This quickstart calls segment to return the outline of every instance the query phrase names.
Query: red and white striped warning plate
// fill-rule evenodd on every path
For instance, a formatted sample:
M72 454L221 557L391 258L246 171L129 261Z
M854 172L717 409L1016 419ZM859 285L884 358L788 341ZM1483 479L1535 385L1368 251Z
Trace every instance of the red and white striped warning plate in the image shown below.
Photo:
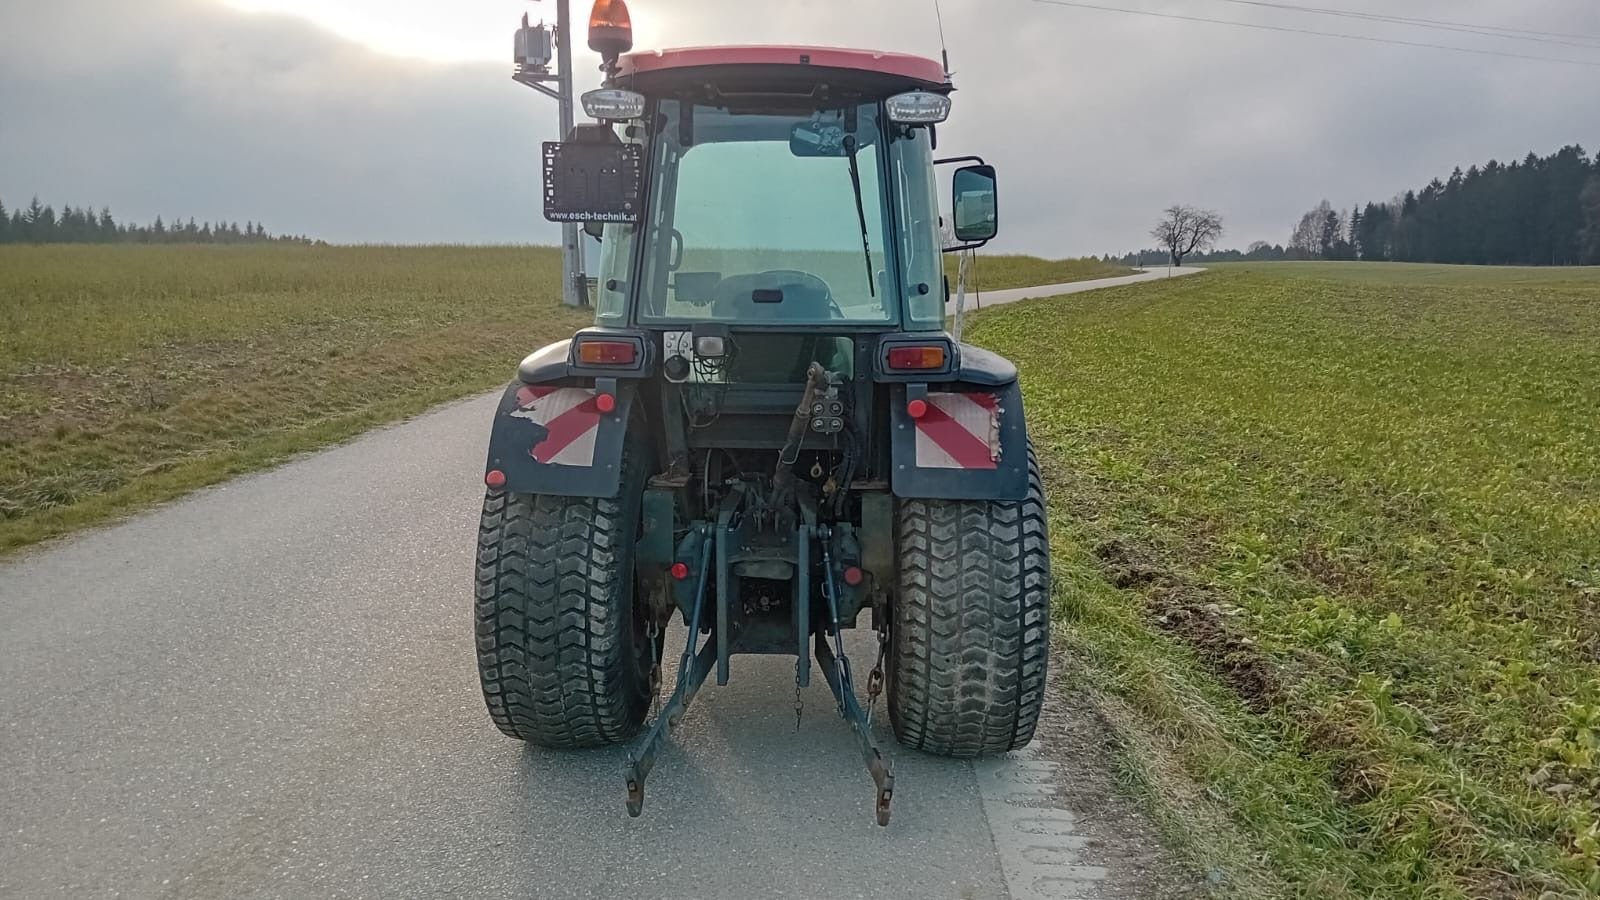
M546 437L530 449L530 455L539 463L586 467L593 466L597 437L602 414L597 405L597 392L591 389L538 386L522 386L517 395L518 409L509 414L544 426L548 432Z
M999 456L999 399L991 393L929 393L926 397L927 410L921 418L915 420L915 463L920 468L975 469L996 469Z

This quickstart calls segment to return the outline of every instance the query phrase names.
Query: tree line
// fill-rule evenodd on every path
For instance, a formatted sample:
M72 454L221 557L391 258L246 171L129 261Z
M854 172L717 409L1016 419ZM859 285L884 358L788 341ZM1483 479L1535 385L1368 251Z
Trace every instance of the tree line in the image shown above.
M1446 181L1436 178L1420 190L1410 190L1388 202L1357 205L1346 217L1324 202L1301 218L1289 244L1309 258L1473 264L1554 266L1600 264L1600 157L1591 160L1581 146L1570 145L1544 158L1531 152L1523 161L1505 164L1492 160L1480 167L1456 168Z
M1462 171L1458 166L1446 180L1435 179L1419 190L1409 190L1389 201L1358 204L1346 214L1325 200L1301 217L1285 246L1258 241L1245 250L1222 250L1192 255L1193 262L1266 261L1322 259L1534 266L1600 265L1600 156L1591 159L1580 145L1570 145L1544 158L1530 152L1524 160L1503 164L1495 160ZM1126 264L1164 262L1170 254L1164 249L1126 254L1121 260Z
M273 235L260 223L248 222L242 228L237 222L197 223L194 219L168 224L159 216L150 224L131 224L118 222L108 208L103 207L97 212L89 207L64 206L59 213L52 206L44 205L35 197L27 207L8 211L0 201L0 244L99 244L122 243L147 244L230 244L275 243L310 244L311 240L303 236Z
M1195 264L1250 261L1267 262L1302 260L1312 258L1301 254L1297 249L1256 240L1246 250L1234 249L1224 249L1196 252L1183 257L1181 261ZM1153 248L1126 253L1118 259L1106 254L1102 259L1109 263L1115 262L1134 267L1163 266L1172 261L1172 255L1167 248Z

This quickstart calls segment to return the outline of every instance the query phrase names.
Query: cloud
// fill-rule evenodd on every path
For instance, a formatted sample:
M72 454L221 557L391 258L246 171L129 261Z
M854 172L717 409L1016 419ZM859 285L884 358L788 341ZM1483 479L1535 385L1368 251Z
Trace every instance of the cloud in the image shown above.
M199 0L156 0L112 7L86 0L60 1L4 15L25 20L2 30L34 37L7 47L0 60L0 196L13 203L35 193L53 203L108 204L123 217L261 219L274 231L299 232L337 241L522 241L554 239L538 212L537 147L555 136L553 109L510 81L505 65L438 65L376 54L290 18L245 15Z
M1600 144L1600 100L1593 69L1106 13L1016 0L943 0L958 88L954 118L940 133L942 153L982 153L1001 168L1005 216L1000 247L1052 255L1117 251L1149 243L1143 234L1159 209L1176 201L1213 207L1228 219L1228 243L1283 239L1302 211L1326 196L1339 208L1386 197L1471 162L1550 151L1565 143ZM0 197L13 204L36 192L50 202L109 204L123 216L262 219L272 228L343 241L551 241L555 233L538 212L537 145L555 136L553 105L509 81L506 63L432 63L379 53L296 18L244 13L211 0L145 0L138 4L57 0L47 4L7 4L0 25ZM641 46L768 42L855 45L938 54L931 1L750 3L746 0L640 0L633 5ZM1600 61L1600 51L1524 43L1178 0L1103 0L1105 4ZM1418 0L1406 14L1561 32L1600 30L1589 0L1530 0L1511 6L1491 0ZM401 45L412 39L387 21L382 40ZM579 85L595 81L591 58L582 54Z

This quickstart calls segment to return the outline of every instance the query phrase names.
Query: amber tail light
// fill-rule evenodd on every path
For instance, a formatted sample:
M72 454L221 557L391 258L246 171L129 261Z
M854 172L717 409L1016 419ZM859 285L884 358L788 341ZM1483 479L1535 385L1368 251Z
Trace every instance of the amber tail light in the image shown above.
M634 342L626 341L589 340L578 344L577 359L580 364L592 366L633 366L637 361L638 347Z
M941 345L892 346L887 352L887 365L890 370L935 370L944 368L946 364L946 348Z

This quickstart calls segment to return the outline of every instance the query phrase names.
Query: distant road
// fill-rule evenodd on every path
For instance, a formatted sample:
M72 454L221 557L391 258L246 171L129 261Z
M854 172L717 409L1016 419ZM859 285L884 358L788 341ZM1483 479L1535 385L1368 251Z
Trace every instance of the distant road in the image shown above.
M791 660L739 658L729 687L707 686L651 777L644 818L630 821L623 809L624 748L571 754L527 749L491 728L476 682L471 618L472 572L485 443L497 393L463 401L270 471L240 478L118 524L38 547L0 562L0 897L703 897L1041 898L1167 896L1147 880L1168 868L1147 823L1114 795L1103 753L1112 743L1070 693L1053 692L1034 752L975 766L903 750L878 726L898 776L892 825L874 825L869 777L820 677L804 695L804 719L796 730ZM871 665L869 635L851 634L859 683ZM669 653L675 659L683 632L669 632Z
M1077 293L1191 275L1206 271L1204 268L1190 267L1171 269L1163 268L1146 268L1139 274L1109 278L1079 281L1062 284L991 291L984 291L980 297L969 293L967 297L968 311L1030 299ZM956 305L953 299L947 303L946 314L951 315L955 314Z

